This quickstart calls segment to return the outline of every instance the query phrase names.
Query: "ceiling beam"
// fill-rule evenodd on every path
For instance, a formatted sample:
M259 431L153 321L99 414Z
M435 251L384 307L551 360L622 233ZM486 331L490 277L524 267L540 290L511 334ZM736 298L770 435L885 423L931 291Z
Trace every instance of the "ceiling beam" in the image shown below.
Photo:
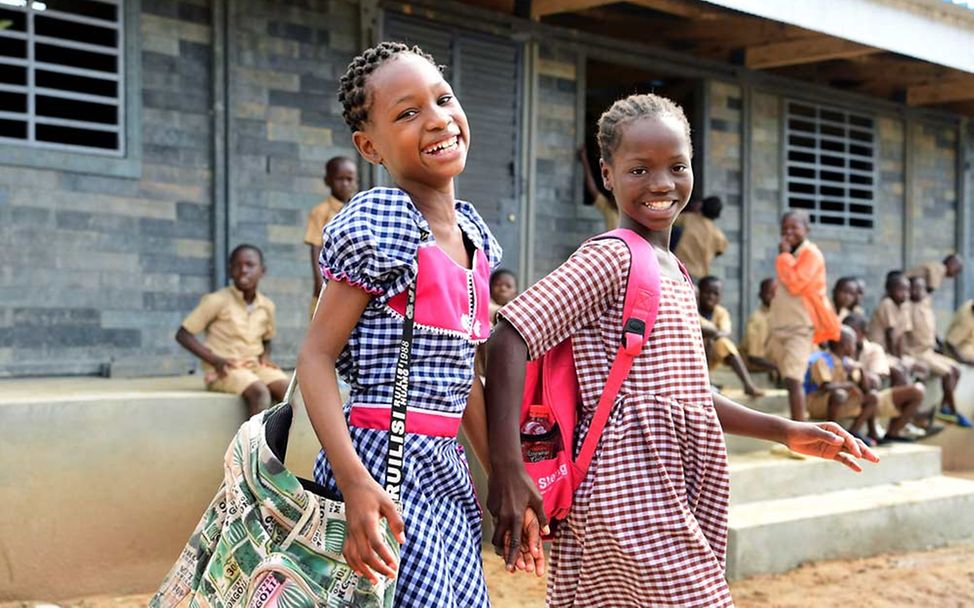
M691 2L686 0L629 0L629 3L645 8L668 14L684 17L698 19L717 19L727 15L712 8L706 8L695 2Z
M907 87L906 95L906 104L912 106L919 106L970 100L974 100L974 77L967 77Z
M578 11L601 6L613 3L619 0L532 0L530 9L532 19L537 20L545 16L561 13Z
M772 43L758 46L752 46L745 49L745 66L752 69L762 69L862 56L882 52L882 50L842 39L824 36Z

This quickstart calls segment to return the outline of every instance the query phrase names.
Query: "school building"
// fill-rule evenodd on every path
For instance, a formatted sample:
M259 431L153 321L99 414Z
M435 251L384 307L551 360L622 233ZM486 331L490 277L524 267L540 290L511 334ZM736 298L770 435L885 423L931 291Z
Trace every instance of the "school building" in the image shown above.
M757 283L773 271L779 213L793 207L810 212L814 238L827 256L831 277L859 273L868 278L870 305L879 298L885 271L959 252L969 258L968 271L937 292L936 304L945 313L974 293L974 9L942 0L871 0L768 2L756 0L464 0L0 0L0 376L184 373L196 364L173 340L174 331L202 294L225 284L227 251L240 242L255 243L266 252L269 273L261 286L277 303L279 333L274 350L282 363L291 364L305 327L312 271L302 236L307 211L325 196L321 165L335 154L355 155L336 98L337 81L350 59L366 45L388 38L419 44L444 65L472 124L472 145L467 170L458 180L458 196L474 201L505 247L505 264L532 281L559 264L583 239L603 229L600 214L587 203L575 149L587 142L592 162L596 160L595 121L612 100L632 92L656 91L683 103L694 129L696 196L719 194L726 204L720 224L733 244L714 266L738 324L756 302ZM363 164L362 187L384 182L384 176Z

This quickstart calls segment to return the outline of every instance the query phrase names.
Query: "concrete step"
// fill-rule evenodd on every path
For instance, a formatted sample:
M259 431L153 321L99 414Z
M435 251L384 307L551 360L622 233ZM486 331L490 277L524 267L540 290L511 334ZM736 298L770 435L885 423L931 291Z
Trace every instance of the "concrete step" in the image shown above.
M727 388L737 388L741 387L741 381L730 367L722 365L709 372L712 383ZM771 382L767 373L751 373L752 379L757 386L761 388L773 388L774 384Z
M732 387L730 388L725 388L720 392L723 396L761 412L785 415L789 415L788 395L785 389L768 388L764 389L765 395L758 397L753 397L747 396L741 388Z
M768 451L729 455L731 480L731 504L734 505L845 490L926 478L939 475L941 471L940 448L917 444L900 444L874 448L881 460L880 464L863 463L863 472L856 473L835 462L816 458L798 460Z
M734 580L758 574L784 572L808 561L869 556L884 552L924 549L974 537L974 481L937 475L923 479L736 505L730 508L727 577Z

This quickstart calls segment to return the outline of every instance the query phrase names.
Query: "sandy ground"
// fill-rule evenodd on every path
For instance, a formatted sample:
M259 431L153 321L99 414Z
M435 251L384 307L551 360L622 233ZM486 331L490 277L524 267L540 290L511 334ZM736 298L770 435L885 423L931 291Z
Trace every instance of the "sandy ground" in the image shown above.
M928 551L880 556L866 559L824 562L803 566L786 574L761 576L732 584L732 591L738 608L803 608L833 604L866 608L930 607L945 608L960 608L974 605L974 545L963 545ZM544 580L528 575L507 575L496 557L485 553L485 565L494 608L540 608L544 606ZM138 608L147 605L149 595L119 597L92 597L57 604L64 608ZM39 602L0 603L0 608L25 608L39 606Z

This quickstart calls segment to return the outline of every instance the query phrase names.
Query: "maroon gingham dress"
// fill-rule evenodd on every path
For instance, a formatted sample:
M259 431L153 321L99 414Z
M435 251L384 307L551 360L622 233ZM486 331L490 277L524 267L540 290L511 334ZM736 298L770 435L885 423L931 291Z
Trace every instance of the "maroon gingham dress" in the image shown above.
M587 476L575 495L571 514L558 531L552 549L547 601L549 607L734 606L724 577L729 479L723 434L713 406L694 290L686 281L662 277L659 314L648 341L622 387ZM615 238L586 243L566 262L499 312L523 337L533 359L571 335L583 402L578 437L587 429L621 339L621 318L630 256L627 246Z

